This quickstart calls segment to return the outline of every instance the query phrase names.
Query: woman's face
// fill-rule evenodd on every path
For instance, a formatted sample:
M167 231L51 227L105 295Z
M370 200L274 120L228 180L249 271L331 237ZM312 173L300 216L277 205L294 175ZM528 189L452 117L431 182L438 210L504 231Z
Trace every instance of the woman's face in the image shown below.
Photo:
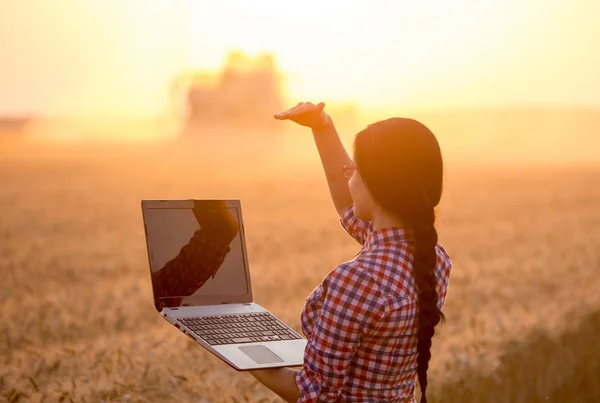
M348 182L350 192L353 200L355 216L360 219L368 221L373 220L374 208L375 210L374 202L370 194L364 184L357 169L355 169Z

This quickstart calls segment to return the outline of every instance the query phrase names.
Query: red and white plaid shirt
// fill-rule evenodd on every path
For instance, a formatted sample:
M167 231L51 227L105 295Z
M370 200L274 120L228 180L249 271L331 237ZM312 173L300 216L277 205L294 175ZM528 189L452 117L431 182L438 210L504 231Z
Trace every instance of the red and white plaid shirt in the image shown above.
M308 341L304 355L304 365L295 377L302 397L297 402L332 402L340 400L346 402L415 402L418 314L416 287L411 274L412 256L412 241L409 234L400 228L386 228L374 231L372 223L355 218L353 205L343 213L340 221L345 230L363 246L352 260L341 264L327 274L320 285L316 287L306 301L301 314L301 328ZM438 305L441 310L446 297L449 277L452 267L450 258L442 246L438 243L435 273L437 278Z

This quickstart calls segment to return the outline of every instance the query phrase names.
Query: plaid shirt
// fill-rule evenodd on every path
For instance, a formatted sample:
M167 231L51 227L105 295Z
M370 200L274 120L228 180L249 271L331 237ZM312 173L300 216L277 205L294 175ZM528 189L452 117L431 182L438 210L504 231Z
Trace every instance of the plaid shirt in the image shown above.
M301 396L298 402L415 402L415 383L417 363L417 346L418 312L416 288L411 274L412 256L412 242L410 234L399 228L386 228L374 231L372 223L357 219L352 205L343 214L340 220L343 228L363 246L353 260L343 263L328 273L307 299L301 313L301 328L308 341L304 355L304 365L295 378ZM441 309L446 297L449 277L452 267L451 260L442 246L438 243L436 250L438 256L435 271L437 279L438 305Z

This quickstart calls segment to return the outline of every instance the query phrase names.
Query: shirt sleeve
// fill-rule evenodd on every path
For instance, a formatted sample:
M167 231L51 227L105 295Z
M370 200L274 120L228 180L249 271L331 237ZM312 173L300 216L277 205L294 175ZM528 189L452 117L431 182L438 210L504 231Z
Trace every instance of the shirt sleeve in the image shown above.
M354 205L349 206L342 214L340 218L340 222L343 228L356 240L362 245L364 245L368 235L373 229L372 221L368 221L362 220L356 217L354 213Z
M304 354L304 366L295 376L300 392L298 403L311 402L336 402L348 380L348 372L350 364L362 340L383 315L385 307L384 298L375 281L368 272L359 267L343 264L328 274L323 281L323 304L315 320L313 331L308 339Z
M447 296L449 281L452 269L452 262L449 256L444 248L438 243L437 250L437 255L436 268L438 272L438 286L437 290L438 294L438 308L441 310L443 307Z

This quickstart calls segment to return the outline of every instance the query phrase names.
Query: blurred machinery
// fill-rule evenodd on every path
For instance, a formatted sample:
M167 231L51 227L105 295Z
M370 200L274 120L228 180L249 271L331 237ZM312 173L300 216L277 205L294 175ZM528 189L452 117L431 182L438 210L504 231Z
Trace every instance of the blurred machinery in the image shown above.
M254 59L249 58L241 52L230 52L222 69L218 74L201 71L185 71L173 80L171 88L172 104L176 118L180 121L179 128L181 137L202 137L211 133L216 128L259 130L265 132L275 131L281 124L273 118L273 114L284 108L283 93L283 76L278 70L273 57L269 54L263 54Z

